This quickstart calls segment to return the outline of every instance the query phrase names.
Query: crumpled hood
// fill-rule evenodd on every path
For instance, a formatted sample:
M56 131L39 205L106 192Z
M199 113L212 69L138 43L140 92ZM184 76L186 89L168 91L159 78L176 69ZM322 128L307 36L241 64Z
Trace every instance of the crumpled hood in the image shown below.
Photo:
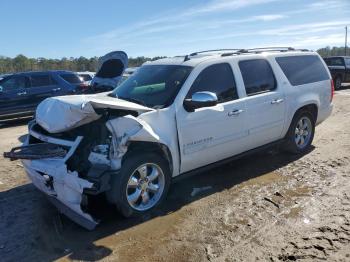
M89 95L78 95L55 97L48 98L41 102L37 108L35 117L38 124L47 131L51 133L57 133L69 130L96 120L101 116L96 113L95 109L100 109L104 108L134 111L140 113L155 110L135 103L108 96L108 93L99 93L101 94Z

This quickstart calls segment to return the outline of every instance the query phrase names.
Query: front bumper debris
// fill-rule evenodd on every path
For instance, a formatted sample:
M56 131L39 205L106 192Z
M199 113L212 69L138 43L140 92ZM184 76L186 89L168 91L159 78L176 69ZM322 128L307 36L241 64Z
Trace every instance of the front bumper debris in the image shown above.
M93 188L94 184L84 179L78 177L77 172L72 172L68 171L66 165L61 160L53 159L44 159L42 160L23 160L22 163L29 178L37 188L48 196L50 201L64 214L76 223L89 230L93 230L99 222L90 215L82 210L81 205L84 190Z
M36 159L55 158L60 158L64 157L67 153L67 151L63 148L57 145L48 143L41 143L39 144L35 144L25 145L17 147L12 148L10 152L4 152L3 156L10 159L11 161L21 159L25 159L32 160Z
M99 222L82 209L83 200L85 191L94 191L96 186L94 182L80 177L76 171L69 170L66 164L69 158L73 155L83 138L79 136L72 140L63 139L49 136L32 127L35 126L33 122L29 124L29 135L23 145L19 147L13 148L10 152L6 152L4 155L12 160L21 159L25 170L29 178L38 189L47 195L49 200L64 214L76 223L89 230L94 229ZM30 144L32 140L37 144Z

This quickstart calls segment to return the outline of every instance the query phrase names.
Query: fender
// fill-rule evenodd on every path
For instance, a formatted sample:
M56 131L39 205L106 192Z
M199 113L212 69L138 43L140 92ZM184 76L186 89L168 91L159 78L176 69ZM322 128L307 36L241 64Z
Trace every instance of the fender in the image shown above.
M284 128L283 137L285 136L288 131L289 128L293 118L296 113L299 109L309 105L313 105L317 107L317 111L316 118L317 116L320 105L320 99L318 95L311 93L306 93L300 96L297 96L289 106L288 112L291 112L286 115L285 127Z

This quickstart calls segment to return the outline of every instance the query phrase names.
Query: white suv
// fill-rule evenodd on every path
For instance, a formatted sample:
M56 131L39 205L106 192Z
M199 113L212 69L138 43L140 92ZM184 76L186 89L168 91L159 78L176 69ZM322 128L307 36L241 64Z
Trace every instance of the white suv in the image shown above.
M306 153L313 139L315 127L329 116L332 110L333 86L330 74L324 62L317 53L289 48L267 48L244 50L224 50L200 52L186 56L158 60L140 67L136 73L111 92L93 95L48 98L37 107L35 120L29 124L29 135L25 145L7 154L11 159L21 158L29 177L38 188L50 196L51 200L68 216L88 229L94 228L98 222L86 211L87 195L105 193L109 202L114 204L124 216L138 215L149 211L164 200L172 179L179 175L203 169L270 145L282 142L286 149L294 153Z

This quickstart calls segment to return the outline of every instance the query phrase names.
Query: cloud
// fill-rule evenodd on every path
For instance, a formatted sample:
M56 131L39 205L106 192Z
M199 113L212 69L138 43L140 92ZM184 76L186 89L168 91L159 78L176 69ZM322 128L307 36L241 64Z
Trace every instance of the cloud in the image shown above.
M99 48L109 42L108 47L111 42L121 42L140 37L153 37L152 34L165 32L169 32L186 28L198 28L215 29L227 25L231 25L241 23L247 23L257 21L271 21L288 17L283 15L270 14L254 16L245 18L220 20L216 19L206 20L201 19L203 15L209 15L213 13L218 13L225 12L267 3L273 2L281 0L212 0L207 3L191 7L184 10L169 11L157 17L152 18L146 21L139 22L100 34L86 38L82 40L85 43L89 43L94 46L98 42Z
M298 37L285 41L277 42L279 43L274 42L274 45L281 46L290 46L298 48L300 48L317 49L321 47L330 46L342 45L344 42L344 35L342 34L330 34L328 35L314 36ZM266 46L271 45L271 43L263 44Z
M265 40L271 45L277 45L282 42L288 43L287 46L293 45L307 47L319 43L324 43L323 39L327 39L332 45L334 41L339 42L337 33L339 33L343 26L350 23L350 19L346 19L345 13L350 2L346 1L331 1L300 3L294 8L285 9L285 6L293 6L292 1L284 2L281 8L274 2L283 0L212 0L202 4L178 10L169 10L146 20L133 23L101 34L86 38L82 42L92 53L97 51L101 54L116 48L124 49L133 54L147 55L151 53L155 55L172 55L185 50L218 46L223 47L231 45L238 45L238 47L249 47L249 43L257 43L262 46ZM332 12L342 14L337 21L332 15L329 20L324 20L321 14L328 17ZM267 8L258 6L271 3ZM334 36L336 40L329 39L329 35ZM321 22L309 23L316 20ZM279 10L274 12L270 10Z
M254 16L255 20L268 21L272 21L286 18L289 16L285 15L280 15L273 14L269 15L264 15Z
M269 3L273 2L278 0L248 0L250 1L244 0L213 0L206 4L192 8L187 11L183 13L183 16L190 16L208 14L208 13L225 12L235 10L251 6Z
M258 34L263 35L280 36L284 36L301 35L319 32L322 32L332 30L339 30L339 28L344 26L350 23L350 19L345 21L337 21L327 22L313 23L299 24L280 27L264 30L259 31Z

